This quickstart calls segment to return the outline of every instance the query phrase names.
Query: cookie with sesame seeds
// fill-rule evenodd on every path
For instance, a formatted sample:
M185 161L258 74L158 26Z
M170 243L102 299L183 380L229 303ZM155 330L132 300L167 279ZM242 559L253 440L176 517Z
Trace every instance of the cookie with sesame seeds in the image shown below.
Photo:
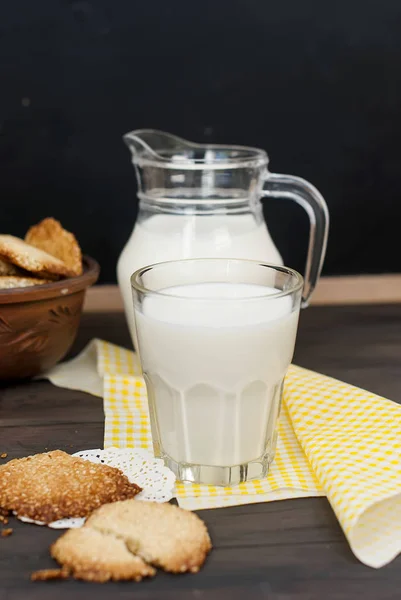
M29 277L11 276L0 276L0 289L7 289L22 288L34 286L39 285L43 285L52 282L49 280Z
M78 457L74 457L59 450L13 460L0 465L0 508L9 511L13 511L20 517L26 517L46 524L60 519L74 517L85 517L103 504L133 498L141 491L140 487L130 481L119 469L102 464L95 464Z
M140 558L129 551L123 539L109 535L105 535L94 529L84 527L77 529L71 529L61 536L50 548L51 555L63 568L68 570L74 578L89 581L102 583L108 581L132 580L139 581L144 577L153 576L156 571Z
M167 503L163 504L152 502L137 502L128 500L102 506L90 515L85 524L85 528L96 529L104 534L116 536L124 540L129 550L151 564L173 573L197 572L204 562L212 547L210 538L205 524L196 514Z
M75 236L70 232L64 229L58 220L50 217L43 220L29 229L25 237L25 242L34 246L61 260L69 269L73 275L78 276L82 274L83 269L81 249Z
M40 249L25 242L21 239L12 235L0 234L0 258L7 261L24 270L36 276L48 279L58 279L61 277L67 277L74 276L75 272L72 270L61 260Z

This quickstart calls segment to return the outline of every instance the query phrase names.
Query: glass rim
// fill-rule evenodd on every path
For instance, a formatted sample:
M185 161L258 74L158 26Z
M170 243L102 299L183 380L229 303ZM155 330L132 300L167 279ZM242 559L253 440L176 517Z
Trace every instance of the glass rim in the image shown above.
M239 301L252 301L264 299L274 299L287 296L298 292L303 289L304 284L304 280L301 274L297 271L289 267L250 259L220 258L191 258L189 259L181 259L166 261L155 263L142 267L134 272L130 279L132 288L137 292L144 294L173 299L181 299L195 301L203 301L208 302L221 300L226 302ZM199 297L190 297L177 294L167 294L162 291L152 290L144 286L139 282L139 278L149 270L166 267L169 265L178 264L200 263L203 262L230 262L257 265L262 268L266 268L295 277L295 283L290 289L284 290L279 290L272 294L259 295L233 298Z

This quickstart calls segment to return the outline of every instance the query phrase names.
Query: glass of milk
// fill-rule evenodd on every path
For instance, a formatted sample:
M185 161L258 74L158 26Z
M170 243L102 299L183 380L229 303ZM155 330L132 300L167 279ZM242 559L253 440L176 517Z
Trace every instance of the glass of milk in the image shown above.
M274 457L284 378L293 356L303 285L303 278L292 269L250 260L210 258L182 260L160 263L139 269L131 277L139 352L147 388L154 450L174 472L179 480L225 486L265 476Z

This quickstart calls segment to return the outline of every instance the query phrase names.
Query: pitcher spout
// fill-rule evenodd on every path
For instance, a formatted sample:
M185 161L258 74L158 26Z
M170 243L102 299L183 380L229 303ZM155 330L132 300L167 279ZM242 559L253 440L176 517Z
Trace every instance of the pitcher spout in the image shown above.
M184 149L188 149L192 144L178 137L161 131L150 129L140 129L129 132L122 137L131 152L134 164L140 164L144 161L149 161L164 162L170 159L173 152L182 153Z

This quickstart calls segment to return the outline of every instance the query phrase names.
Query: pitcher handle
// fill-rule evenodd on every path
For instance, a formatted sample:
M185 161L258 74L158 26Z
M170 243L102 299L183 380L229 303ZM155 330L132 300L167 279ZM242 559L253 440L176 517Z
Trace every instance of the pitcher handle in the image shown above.
M301 178L285 174L267 173L262 192L262 196L276 198L281 197L293 200L303 207L308 214L310 222L310 231L308 249L304 278L304 286L302 302L303 309L308 306L311 296L318 281L323 265L326 252L329 226L329 215L326 203L319 191L312 184Z

